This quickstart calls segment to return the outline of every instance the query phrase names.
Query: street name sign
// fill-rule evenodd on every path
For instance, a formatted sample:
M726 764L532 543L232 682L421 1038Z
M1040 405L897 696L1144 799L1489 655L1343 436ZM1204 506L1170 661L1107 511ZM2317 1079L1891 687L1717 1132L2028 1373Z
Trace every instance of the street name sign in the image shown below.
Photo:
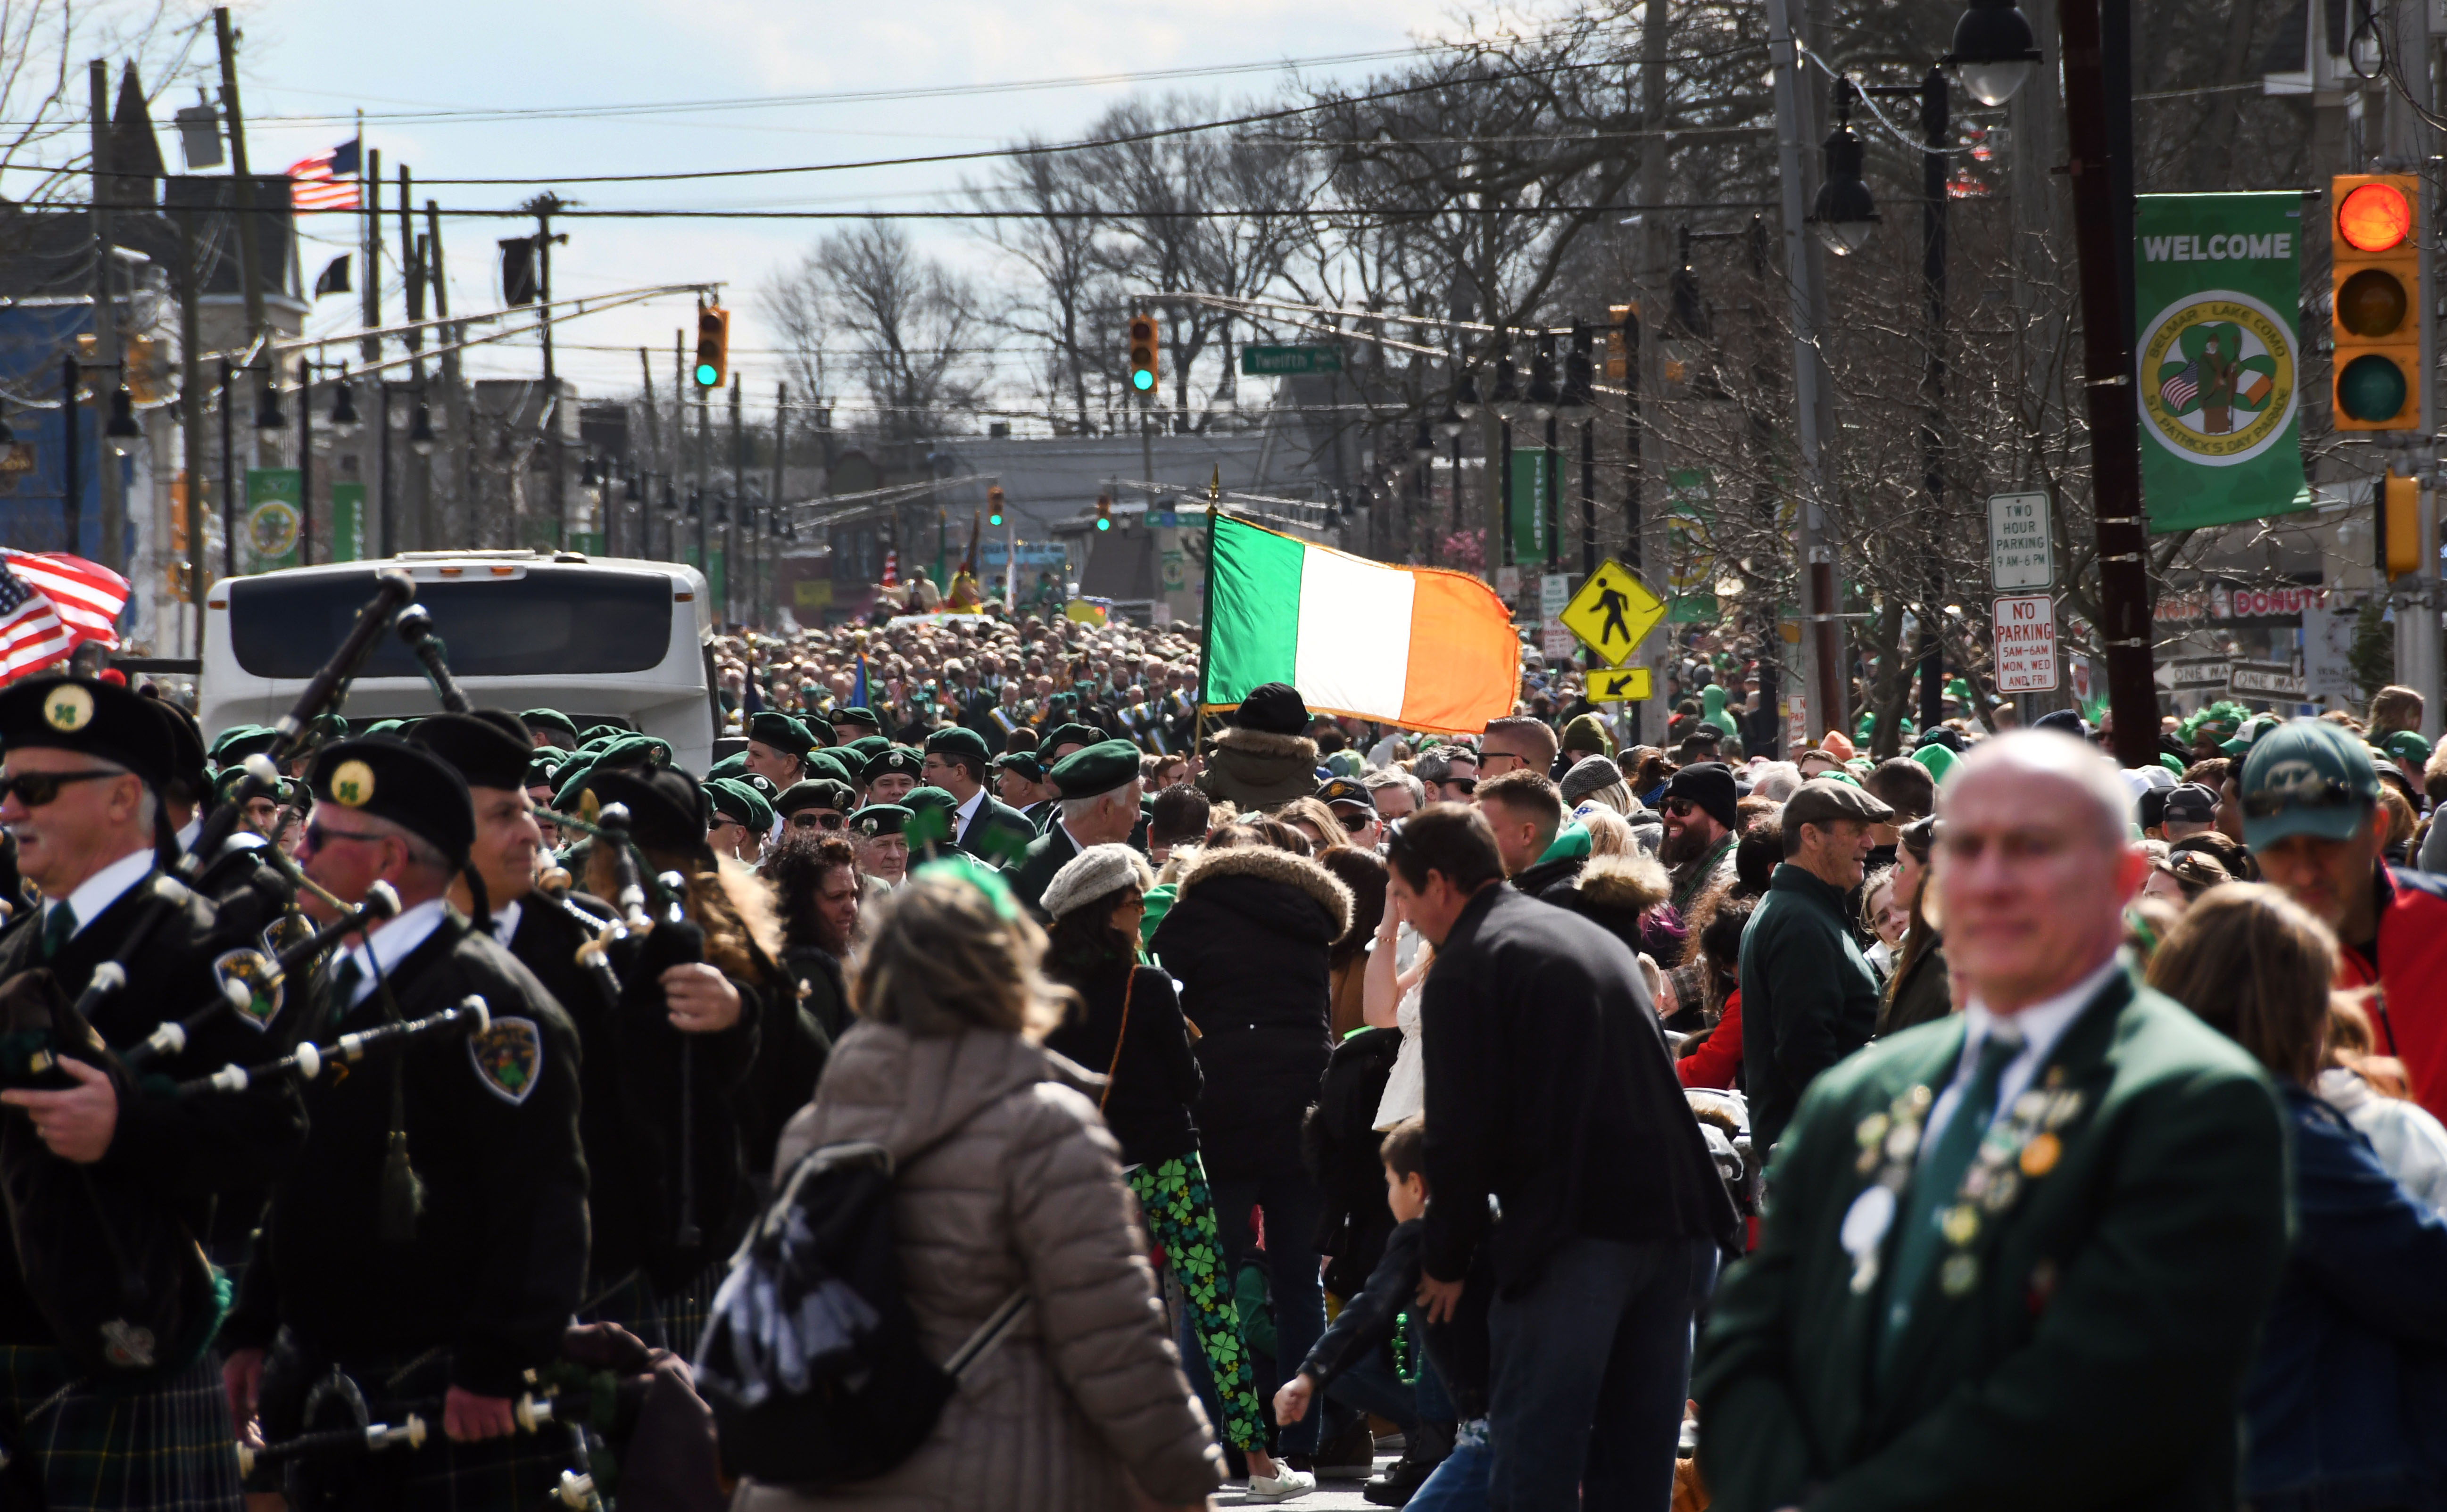
M1997 494L1988 499L1992 586L2000 594L2054 588L2056 584L2048 496L2042 492Z
M1562 611L1558 618L1607 666L1620 667L1664 616L1667 607L1621 563L1610 558L1595 570Z
M1271 376L1339 373L1342 369L1340 348L1325 345L1244 345L1241 350L1241 373L1249 376Z
M2052 691L2058 687L2056 619L2053 596L2045 594L1999 597L1993 603L1992 640L1997 690L2001 693Z
M2237 662L2232 664L2228 687L2232 695L2267 701L2305 701L2305 679L2291 664Z

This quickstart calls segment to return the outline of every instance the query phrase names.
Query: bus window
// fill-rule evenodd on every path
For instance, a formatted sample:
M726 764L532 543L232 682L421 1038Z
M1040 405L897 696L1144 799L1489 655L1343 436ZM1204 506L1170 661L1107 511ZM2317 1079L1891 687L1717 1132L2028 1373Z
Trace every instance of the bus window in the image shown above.
M581 574L530 573L516 579L419 582L416 600L431 613L434 632L446 642L451 669L457 676L571 676L645 671L660 667L672 651L673 597L670 578L660 574L597 570ZM231 649L245 672L268 679L305 679L319 670L331 648L343 640L370 593L370 576L318 574L311 576L268 576L237 578L229 583ZM422 677L422 670L403 641L384 635L360 674L363 678Z

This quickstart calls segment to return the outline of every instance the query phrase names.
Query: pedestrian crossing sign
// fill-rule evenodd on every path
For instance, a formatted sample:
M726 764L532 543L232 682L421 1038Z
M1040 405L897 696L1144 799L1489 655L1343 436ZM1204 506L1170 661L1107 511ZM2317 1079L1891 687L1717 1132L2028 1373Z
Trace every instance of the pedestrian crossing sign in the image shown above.
M1635 574L1619 562L1609 558L1592 573L1557 617L1608 667L1621 667L1666 614L1666 605L1645 587Z
M1636 702L1652 698L1651 669L1644 667L1594 671L1587 675L1587 696L1596 703Z

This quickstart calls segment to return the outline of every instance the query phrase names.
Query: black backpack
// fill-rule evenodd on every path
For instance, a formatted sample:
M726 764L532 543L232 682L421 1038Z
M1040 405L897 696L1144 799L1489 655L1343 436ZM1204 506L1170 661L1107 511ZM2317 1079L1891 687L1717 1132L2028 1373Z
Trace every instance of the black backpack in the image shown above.
M938 1366L920 1349L917 1321L901 1288L892 1222L895 1162L880 1144L858 1143L821 1146L799 1159L739 1248L715 1299L694 1365L697 1387L713 1410L726 1474L771 1484L824 1489L873 1479L904 1462L928 1437L964 1372L1000 1341L1028 1303L1025 1288L1006 1299L947 1362ZM912 1162L949 1133L906 1158Z

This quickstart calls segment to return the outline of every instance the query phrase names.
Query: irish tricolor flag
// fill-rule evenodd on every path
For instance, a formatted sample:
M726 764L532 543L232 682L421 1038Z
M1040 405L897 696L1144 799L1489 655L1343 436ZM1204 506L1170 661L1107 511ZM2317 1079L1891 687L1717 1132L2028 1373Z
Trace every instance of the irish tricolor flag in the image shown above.
M1219 514L1213 524L1203 697L1209 709L1237 707L1251 690L1273 681L1296 686L1310 710L1369 719L1413 730L1474 734L1512 710L1519 681L1519 643L1506 608L1485 582L1456 571L1383 565Z

